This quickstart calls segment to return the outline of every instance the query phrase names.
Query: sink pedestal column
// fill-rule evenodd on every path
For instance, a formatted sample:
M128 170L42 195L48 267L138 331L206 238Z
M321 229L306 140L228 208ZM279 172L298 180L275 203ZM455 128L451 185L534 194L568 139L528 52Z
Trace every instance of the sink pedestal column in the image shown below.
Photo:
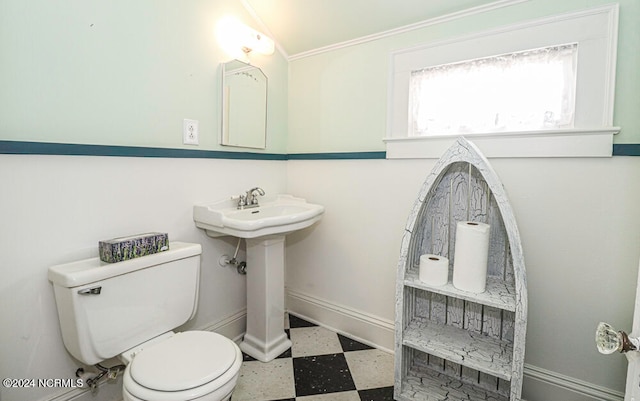
M291 342L284 331L284 253L285 235L270 235L265 237L246 239L247 269L247 324L246 333L240 346L241 350L258 360L265 362L271 361L291 347Z

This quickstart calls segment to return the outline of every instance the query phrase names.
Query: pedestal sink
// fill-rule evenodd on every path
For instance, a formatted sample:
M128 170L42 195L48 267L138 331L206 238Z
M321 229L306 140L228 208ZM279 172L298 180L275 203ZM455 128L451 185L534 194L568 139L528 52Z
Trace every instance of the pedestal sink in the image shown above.
M246 239L247 267L247 326L246 333L240 347L243 351L258 360L265 362L271 361L292 346L284 330L284 247L286 234L308 227L321 219L324 212L324 206L308 203L303 199L287 195L278 195L272 198L266 197L261 200L259 206L242 209L238 209L236 201L230 199L208 204L194 205L193 216L196 226L203 229L210 237L231 236Z

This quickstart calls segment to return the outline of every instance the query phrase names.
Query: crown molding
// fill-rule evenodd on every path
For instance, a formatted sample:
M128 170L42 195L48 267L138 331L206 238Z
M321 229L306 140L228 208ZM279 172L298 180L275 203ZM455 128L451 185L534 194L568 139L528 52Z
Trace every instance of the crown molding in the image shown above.
M435 25L495 10L530 1L531 0L499 0L487 4L429 19L397 28L389 30L326 46L295 54L288 57L289 62L323 53L378 40L385 38Z

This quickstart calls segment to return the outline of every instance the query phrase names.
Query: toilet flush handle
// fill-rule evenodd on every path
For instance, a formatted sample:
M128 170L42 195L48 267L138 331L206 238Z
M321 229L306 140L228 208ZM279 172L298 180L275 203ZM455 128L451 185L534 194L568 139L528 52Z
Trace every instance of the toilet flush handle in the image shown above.
M97 286L97 287L88 288L80 290L78 290L78 294L83 295L99 295L101 292L101 286Z

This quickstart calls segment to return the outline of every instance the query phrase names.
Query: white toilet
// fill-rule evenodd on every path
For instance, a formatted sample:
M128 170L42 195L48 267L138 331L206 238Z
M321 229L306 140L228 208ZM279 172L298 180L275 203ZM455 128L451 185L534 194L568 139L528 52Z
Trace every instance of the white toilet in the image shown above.
M201 245L171 242L170 250L109 265L96 258L50 267L48 277L53 284L63 340L66 348L76 358L89 366L117 356L126 364L123 382L123 397L125 401L185 401L189 400L210 401L225 401L230 399L237 380L242 360L241 350L232 340L215 333L203 331L190 331L175 333L171 331L191 319L196 310L199 280Z

